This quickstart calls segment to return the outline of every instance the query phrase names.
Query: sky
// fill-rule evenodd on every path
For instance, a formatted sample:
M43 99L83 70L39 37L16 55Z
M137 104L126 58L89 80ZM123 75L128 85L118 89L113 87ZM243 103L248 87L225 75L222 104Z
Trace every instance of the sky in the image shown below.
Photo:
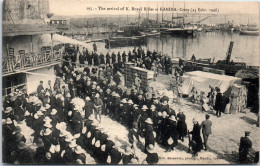
M187 2L179 1L171 2L173 1L131 1L121 0L115 1L101 0L97 1L91 0L49 0L50 12L56 15L75 16L75 15L80 16L103 15L138 15L138 9L141 9L140 13L148 13L144 9L145 7L154 9L153 11L149 11L149 13L157 13L156 9L159 8L159 13L163 13L160 10L161 7L166 8L176 8L176 11L173 11L173 13L182 13L185 8L187 13L202 14L254 14L259 15L259 2L245 2L234 1L226 2L220 1L216 2L212 1L205 1L197 2L191 1ZM172 13L172 11L164 11L164 13ZM112 10L108 10L108 8L113 8Z

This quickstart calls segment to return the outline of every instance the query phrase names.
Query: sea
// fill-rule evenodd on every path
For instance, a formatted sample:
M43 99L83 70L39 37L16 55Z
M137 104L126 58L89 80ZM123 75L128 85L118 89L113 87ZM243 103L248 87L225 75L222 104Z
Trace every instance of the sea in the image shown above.
M240 35L239 32L232 32L215 31L211 32L197 32L195 36L186 38L170 36L147 37L147 41L146 44L140 46L146 51L149 50L153 52L154 51L167 55L173 58L178 58L180 57L184 59L189 60L194 53L196 59L210 58L216 62L219 60L223 60L226 58L230 42L233 41L234 43L231 56L231 60L235 62L244 62L248 65L259 66L259 36L254 36ZM98 52L102 52L103 54L115 52L117 54L119 50L122 55L123 50L127 52L132 50L135 48L133 46L123 47L109 48L105 48L105 43L101 42L97 42Z

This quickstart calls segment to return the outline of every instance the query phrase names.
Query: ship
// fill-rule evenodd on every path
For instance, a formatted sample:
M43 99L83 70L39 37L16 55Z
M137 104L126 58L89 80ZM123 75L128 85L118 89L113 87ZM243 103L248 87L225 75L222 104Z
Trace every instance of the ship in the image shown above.
M111 37L107 39L105 39L106 48L122 47L129 46L137 46L141 45L146 44L146 37L144 34L143 36L139 36L125 37Z
M186 66L185 67L187 71L198 70L203 70L203 68L206 68L215 69L219 71L225 71L222 73L227 75L234 76L235 76L238 71L246 69L256 72L258 72L258 66L248 66L246 63L242 62L235 62L231 60L231 55L234 43L235 42L231 41L228 48L226 59L222 60L219 60L215 63L211 61L211 58L195 60L195 59L184 61L186 62Z
M260 31L258 30L240 30L240 35L244 35L255 36L259 36Z

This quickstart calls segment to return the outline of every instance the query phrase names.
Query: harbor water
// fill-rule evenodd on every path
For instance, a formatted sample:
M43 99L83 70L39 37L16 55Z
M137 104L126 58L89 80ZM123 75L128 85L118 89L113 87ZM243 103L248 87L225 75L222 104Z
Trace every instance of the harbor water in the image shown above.
M178 37L174 37L169 35L165 36L152 37L148 37L146 45L141 46L145 51L148 49L151 51L157 51L167 55L173 58L177 57L181 57L185 59L190 59L193 53L197 59L204 58L210 58L216 62L218 60L222 60L226 58L226 53L227 53L230 41L234 41L234 44L232 52L231 59L235 62L244 62L248 65L259 66L259 36L253 36L241 35L235 32L232 33L228 32L216 31L211 32L197 32L195 37L185 38ZM108 51L110 54L113 52L117 53L119 50L122 55L123 50L127 52L131 50L132 51L134 47L121 47L106 49L105 47L105 43L97 42L98 49L98 53L102 52L105 55Z

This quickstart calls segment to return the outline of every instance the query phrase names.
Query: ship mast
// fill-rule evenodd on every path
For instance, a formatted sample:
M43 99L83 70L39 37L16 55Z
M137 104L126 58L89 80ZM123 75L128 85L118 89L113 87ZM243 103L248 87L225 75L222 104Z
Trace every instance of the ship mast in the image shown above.
M163 10L162 11L162 24L163 22ZM163 4L162 7L163 8Z
M157 4L157 31L159 27L158 24L158 18L159 20L158 15L158 10L159 12L158 5L158 1Z
M183 21L183 26L185 22L185 1L184 4L184 8Z

